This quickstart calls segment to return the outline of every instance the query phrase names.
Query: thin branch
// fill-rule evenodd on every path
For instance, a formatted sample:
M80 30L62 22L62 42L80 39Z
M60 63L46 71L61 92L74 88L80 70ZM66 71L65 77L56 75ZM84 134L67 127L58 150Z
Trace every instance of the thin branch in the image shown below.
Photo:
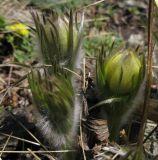
M2 150L1 152L0 150L0 157L2 157L3 152L5 149L11 137L9 135L8 139L7 139L5 144ZM12 134L12 133L11 132L11 134Z
M143 143L145 143L150 137L158 128L158 124L148 135L144 140Z
M5 91L5 92L1 98L0 101L0 105L1 105L4 99L8 93L8 90L7 89L3 91ZM1 93L1 92L0 91L0 93ZM3 92L2 91L2 93L3 93Z
M13 138L18 140L32 144L39 146L40 146L40 144L35 142L31 141L21 138L14 136L3 133L0 132L1 135Z
M68 71L74 74L75 75L80 79L81 79L81 76L75 72L65 67L63 69Z
M88 8L99 4L105 1L106 0L99 0L99 1L92 3L77 10L78 11L83 10Z
M41 160L32 150L28 148L27 150L34 156L36 160ZM55 159L54 158L54 160L55 160Z
M149 109L150 97L150 89L152 78L151 80L152 72L152 59L153 51L152 53L153 48L152 45L153 47L152 37L153 21L153 16L154 4L154 0L150 0L149 2L148 19L148 48L147 65L147 78L145 92L144 103L142 119L141 126L139 134L138 143L138 147L142 147L143 145L144 134L146 125L148 109Z
M76 150L57 150L55 151L32 151L32 152L41 154L50 153L65 153L72 152L76 152ZM5 153L9 153L18 154L16 153L23 154L28 154L31 152L29 151L0 151L0 152Z
M32 66L24 64L18 63L12 63L8 64L0 64L0 67L18 67L29 68L33 67L31 68L41 68L46 67L50 67L53 65L46 65L36 66ZM86 59L94 59L95 61L96 57L91 57L85 56ZM152 68L157 69L158 69L158 66L153 65ZM1 78L0 81L2 81L2 83L5 83L5 80L4 82ZM147 64L146 66L148 66ZM67 69L66 67L65 69Z

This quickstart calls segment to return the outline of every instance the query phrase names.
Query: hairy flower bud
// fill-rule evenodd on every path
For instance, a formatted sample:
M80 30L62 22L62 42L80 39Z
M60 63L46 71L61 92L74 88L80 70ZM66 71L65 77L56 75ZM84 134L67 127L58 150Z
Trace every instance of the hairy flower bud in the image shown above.
M67 54L68 49L69 33L70 32L69 27L69 22L67 18L65 17L54 17L56 18L49 17L49 20L44 25L46 33L46 35L48 39L50 42L50 43L54 41L51 39L55 39L58 44L59 48L60 48L61 52L65 54L65 56L69 56ZM71 37L73 40L73 49L74 47L74 50L77 45L77 31L75 27L73 27L73 37ZM53 44L51 45L55 45L57 44ZM50 22L51 20L51 24Z
M79 35L73 24L73 14L71 10L68 20L65 15L59 15L53 12L47 13L45 16L45 11L41 16L33 11L32 14L35 24L35 31L37 35L39 46L39 50L42 56L42 60L44 64L53 65L37 71L37 72L33 70L28 77L31 90L36 107L36 113L37 125L52 147L58 149L68 149L74 145L74 140L76 136L78 126L80 111L80 103L79 105L80 98L76 93L78 92L73 83L75 79L70 71L75 69L76 63L76 59L78 58L81 40L81 36L77 36ZM60 159L68 160L71 159L75 159L75 153L65 153ZM81 34L81 26L79 34Z
M40 48L39 47L42 56L43 62L46 64L59 63L70 68L73 67L75 61L78 53L79 46L79 34L77 30L73 24L73 17L72 13L71 13L69 18L63 15L58 15L54 13L51 14L47 16L42 17L35 13L32 13L36 28L36 32L39 40Z
M119 52L115 54L108 60L104 62L104 73L106 84L110 92L115 95L125 95L130 94L138 89L138 87L140 84L140 75L142 70L142 66L141 62L139 58L134 52L130 51L126 52L128 53L123 53Z
M135 52L130 50L124 51L115 52L114 54L109 54L106 56L104 51L102 48L102 51L97 60L97 66L96 70L97 84L101 94L103 100L107 100L112 97L115 98L119 98L118 102L114 101L109 104L107 104L103 105L106 112L108 116L107 116L109 132L110 134L109 139L115 141L118 135L119 131L120 128L124 121L124 118L135 108L132 104L136 99L136 94L137 96L141 88L141 84L144 78L145 74L145 62L144 55L139 55L139 54Z
M145 65L144 61L144 57L143 55L141 56L133 51L129 50L125 51L121 51L117 52L114 54L106 56L104 54L100 54L100 56L97 61L97 66L96 70L97 76L97 84L104 97L108 98L112 96L133 96L137 92L142 81L144 77Z
M61 48L64 52L65 53L67 52L68 48L69 31L69 23L66 17L62 18L64 19L58 18L57 20L58 30L59 36L59 40L61 47ZM77 31L75 27L73 27L73 48L75 49L77 45Z

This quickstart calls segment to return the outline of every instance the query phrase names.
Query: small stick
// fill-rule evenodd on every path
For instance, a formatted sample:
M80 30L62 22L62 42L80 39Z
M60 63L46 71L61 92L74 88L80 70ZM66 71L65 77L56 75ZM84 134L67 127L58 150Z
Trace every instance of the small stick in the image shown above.
M99 0L99 1L92 3L84 7L78 9L77 11L83 10L89 7L97 5L100 3L104 2L106 0Z
M32 151L32 152L41 154L50 153L63 153L72 152L76 152L76 150L58 150L56 151ZM15 154L19 153L24 154L28 154L31 152L29 151L0 151L0 152L5 153L11 153Z
M0 150L0 157L2 157L3 152L5 149L11 137L9 135L8 139L7 139L5 144L2 150L1 152ZM11 134L12 134L12 133L11 132Z
M158 128L158 124L148 135L144 140L143 143L145 143L150 137Z
M34 156L36 160L41 160L32 150L28 148L27 150ZM55 159L54 158L54 160L55 160Z
M24 142L30 143L35 145L40 146L40 144L35 142L31 141L21 138L14 136L3 133L0 132L1 135L10 137Z

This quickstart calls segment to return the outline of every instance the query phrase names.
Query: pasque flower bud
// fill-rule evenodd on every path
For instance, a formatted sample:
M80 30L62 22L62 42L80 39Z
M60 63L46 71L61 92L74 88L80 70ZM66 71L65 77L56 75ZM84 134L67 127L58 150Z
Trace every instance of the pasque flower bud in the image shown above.
M73 24L73 19L71 15L69 19L65 16L60 16L56 14L53 14L53 13L48 16L44 16L43 18L40 17L34 13L32 13L35 22L36 30L38 34L39 43L40 49L44 63L49 64L51 64L55 62L53 61L57 61L57 63L68 64L67 66L71 66L72 67L75 61L74 61L76 57L76 51L78 48L78 32L74 25Z
M58 17L55 23L56 23L59 35L59 42L61 46L61 50L62 49L64 53L66 53L68 49L68 45L69 33L69 23L67 18L66 17L60 18ZM77 45L77 35L78 35L77 31L75 27L73 27L73 46L74 44L73 48L75 49ZM66 56L68 56L67 54Z
M72 73L67 70L74 70L75 60L79 52L80 45L77 31L73 25L73 15L71 10L70 13L69 22L64 15L60 16L52 12L47 15L43 14L41 18L38 14L33 12L32 15L35 23L37 36L39 44L39 49L42 55L42 63L52 65L47 68L44 68L36 71L32 70L28 77L30 88L32 92L35 108L36 120L37 120L36 124L39 128L46 139L50 144L51 148L62 149L70 149L74 144L74 139L76 138L77 124L79 121L80 110L81 108L79 102L80 97L75 94L78 92L74 84L75 78ZM66 160L75 159L75 153L66 153L59 158Z
M110 136L110 140L116 140L119 130L123 122L125 117L127 118L127 115L132 111L134 107L133 103L136 99L136 95L140 89L141 84L144 78L145 72L145 60L143 55L140 55L134 51L130 50L124 51L118 51L112 54L105 55L104 51L102 50L97 60L96 74L97 80L97 85L99 89L102 100L106 100L110 98L116 99L120 99L118 101L114 101L109 104L103 105L102 108L105 112L107 112L108 117L107 117Z
M110 57L108 60L104 62L104 74L106 86L107 86L110 93L114 95L121 95L119 96L131 94L137 90L140 84L140 75L142 71L142 64L137 54L132 51L128 51L124 53L120 52L119 52Z

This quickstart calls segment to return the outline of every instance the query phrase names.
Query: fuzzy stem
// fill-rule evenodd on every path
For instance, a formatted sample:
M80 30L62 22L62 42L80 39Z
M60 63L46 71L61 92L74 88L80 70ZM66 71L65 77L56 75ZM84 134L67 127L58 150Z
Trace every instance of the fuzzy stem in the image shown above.
M148 111L149 107L150 95L150 89L152 78L151 79L152 73L152 57L153 51L152 53L153 48L152 37L153 21L153 16L154 4L154 0L150 0L149 2L148 17L148 48L147 65L147 78L145 92L144 104L143 111L141 126L139 134L138 143L138 147L142 147L143 145L144 134L146 125Z

